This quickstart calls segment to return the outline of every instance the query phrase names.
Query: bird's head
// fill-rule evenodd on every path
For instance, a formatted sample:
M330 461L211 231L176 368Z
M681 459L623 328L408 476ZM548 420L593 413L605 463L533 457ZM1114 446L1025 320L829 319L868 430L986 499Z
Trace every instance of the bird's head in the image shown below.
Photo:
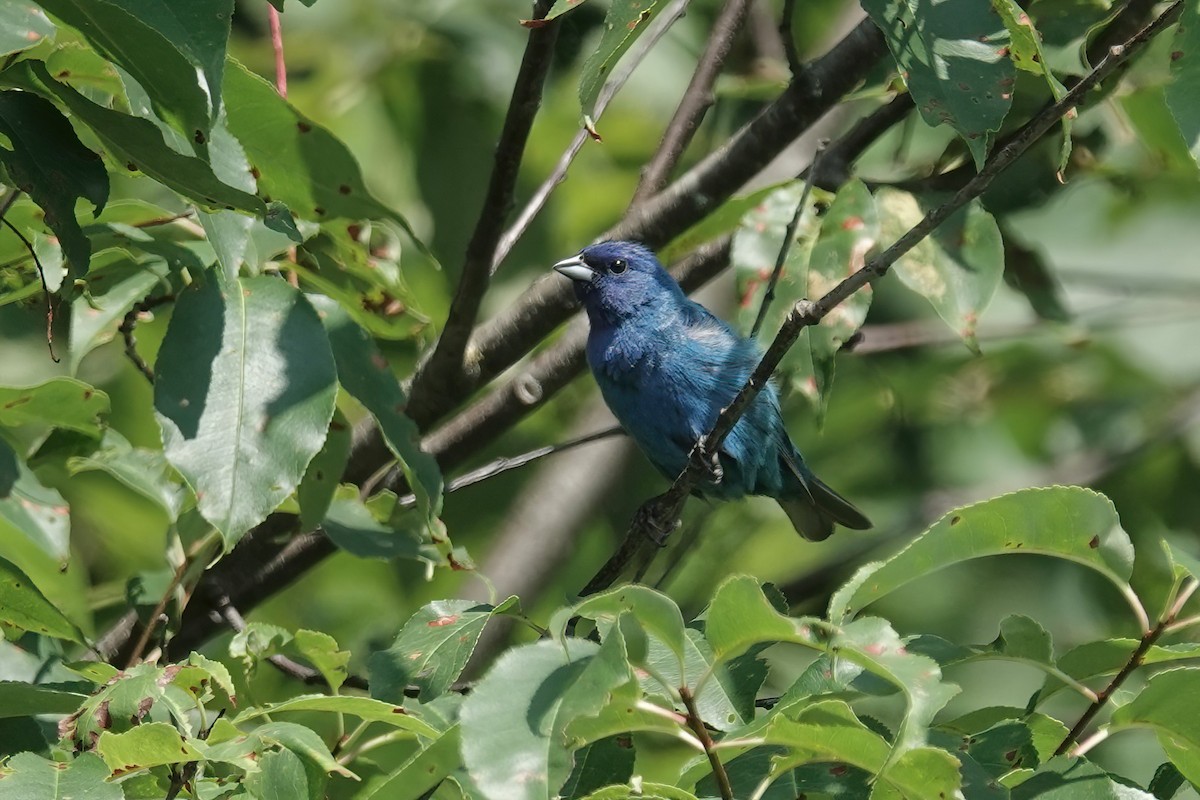
M623 241L608 241L586 247L576 255L553 265L556 271L574 281L575 293L593 320L599 318L613 323L653 309L672 306L685 298L676 282L662 266L652 251L638 243Z

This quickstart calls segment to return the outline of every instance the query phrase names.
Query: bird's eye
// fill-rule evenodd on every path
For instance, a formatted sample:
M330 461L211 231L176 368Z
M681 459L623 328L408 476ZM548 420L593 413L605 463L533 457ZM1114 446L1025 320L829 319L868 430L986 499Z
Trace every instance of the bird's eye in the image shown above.
M627 270L628 266L627 262L622 259L616 259L611 263L610 270L611 274L622 274Z

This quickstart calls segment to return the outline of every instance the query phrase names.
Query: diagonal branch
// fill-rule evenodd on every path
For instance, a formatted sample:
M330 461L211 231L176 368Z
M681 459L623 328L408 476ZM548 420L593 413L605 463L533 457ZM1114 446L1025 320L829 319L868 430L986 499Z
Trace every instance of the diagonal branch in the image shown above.
M1095 68L1058 101L1047 106L1017 132L1005 147L994 153L980 172L948 200L935 208L883 252L874 257L815 302L804 300L797 302L777 336L743 387L719 415L711 430L694 445L688 465L666 493L646 502L635 517L621 546L582 591L587 596L610 586L629 563L642 560L661 540L661 531L673 531L689 493L708 473L711 453L715 455L746 409L764 387L804 328L819 323L827 314L862 287L881 278L893 264L959 210L983 193L992 182L1085 97L1092 89L1177 18L1182 9L1182 0L1177 0L1167 10L1123 44L1113 46Z
M707 111L714 103L713 86L736 37L745 19L751 0L727 0L714 24L708 41L681 101L666 128L659 145L649 163L643 168L640 180L631 201L631 206L636 206L661 191L703 119Z
M413 403L417 405L445 394L454 385L462 372L465 350L484 295L489 285L494 254L503 230L504 223L514 204L515 187L529 134L540 105L543 87L549 70L560 26L556 20L531 29L495 153L493 168L482 208L467 249L458 285L450 307L445 327L431 355L419 369L412 387ZM533 19L543 19L552 5L552 0L535 0Z

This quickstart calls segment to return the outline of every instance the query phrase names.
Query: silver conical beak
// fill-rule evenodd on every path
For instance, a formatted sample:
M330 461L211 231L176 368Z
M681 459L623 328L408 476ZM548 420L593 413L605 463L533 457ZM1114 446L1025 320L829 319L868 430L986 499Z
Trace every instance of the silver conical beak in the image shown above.
M596 275L595 271L587 266L580 255L576 255L555 264L553 269L563 275L575 281L582 282L590 282Z

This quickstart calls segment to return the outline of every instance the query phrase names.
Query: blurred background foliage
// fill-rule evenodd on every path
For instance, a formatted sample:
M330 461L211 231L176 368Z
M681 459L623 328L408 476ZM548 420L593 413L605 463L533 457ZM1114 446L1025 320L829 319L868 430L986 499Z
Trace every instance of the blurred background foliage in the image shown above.
M1156 575L1159 536L1194 539L1199 511L1200 284L1195 255L1200 249L1200 183L1197 168L1163 104L1169 41L1165 38L1135 62L1123 83L1074 121L1075 151L1061 182L1052 180L1058 143L1043 142L983 198L1005 233L1010 284L1020 279L1015 243L1051 277L1044 288L1003 285L978 324L982 355L974 356L894 274L878 284L861 343L837 361L837 378L823 426L798 394L787 401L790 431L818 473L871 515L877 530L803 544L771 501L691 505L683 526L687 552L664 554L651 576L689 612L699 611L722 576L741 571L775 583L801 608L821 610L829 592L861 562L887 554L950 507L1024 486L1063 483L1089 484L1112 498L1139 551L1138 571ZM307 7L291 2L283 16L291 103L348 143L377 197L405 214L442 263L441 270L400 257L415 314L426 320L416 337L383 343L397 374L408 375L445 314L490 170L492 152L527 34L516 22L527 5L505 0L338 0ZM664 488L664 481L629 447L609 441L449 494L443 516L456 544L467 548L485 576L504 546L522 558L520 526L553 524L552 505L585 502L583 524L565 533L561 565L530 577L537 589L523 594L527 612L556 607L580 587L609 553L640 502ZM486 301L484 317L502 309L557 260L573 253L619 219L688 79L719 4L696 0L611 104L600 124L604 143L588 142L546 209L501 267ZM1009 556L960 567L891 595L876 609L902 633L926 631L958 641L989 641L1007 614L1026 613L1045 624L1060 649L1103 636L1136 635L1118 597L1065 562ZM434 598L488 595L478 576L442 569L428 579L416 563L366 560L339 552L252 612L254 620L327 631L356 656L350 670L364 672L367 653L386 646L414 610ZM71 505L72 595L65 607L92 634L124 610L130 584L161 585L172 569L164 559L166 521L161 510L102 473L44 477ZM759 1L724 70L715 101L684 163L712 150L784 86L788 73L776 32L779 2ZM536 188L579 128L578 70L598 35L604 8L588 5L566 18L518 189L519 203ZM111 395L111 427L136 444L157 446L150 390L116 341L88 354L77 375ZM471 466L605 426L593 381L583 377L475 458ZM870 148L855 172L867 182L921 182L934 165L957 157L950 135L911 116ZM47 357L41 307L32 303L0 306L0 385L29 385L66 371ZM854 2L815 0L797 4L794 29L802 56L818 55L861 13ZM1036 673L984 665L951 674L974 702L1020 705L1039 682ZM265 2L238 2L230 53L260 75L272 75ZM875 103L886 76L824 124L821 136L833 136ZM704 302L731 318L738 293L727 275L704 292ZM152 362L170 311L138 326L139 348ZM1136 747L1115 754L1115 770L1145 781L1151 762ZM151 181L123 177L112 186L114 200L158 197ZM1041 24L1057 66L1078 62L1078 41L1052 41L1055 28ZM250 692L258 702L280 693L286 677L261 669ZM793 176L812 143L781 159L763 183ZM802 664L773 676L767 688L787 686ZM529 494L552 477L560 491L554 498ZM1073 5L1101 15L1104 0ZM1016 95L1032 109L1045 94ZM228 636L206 648L224 654ZM26 281L15 269L0 280Z

